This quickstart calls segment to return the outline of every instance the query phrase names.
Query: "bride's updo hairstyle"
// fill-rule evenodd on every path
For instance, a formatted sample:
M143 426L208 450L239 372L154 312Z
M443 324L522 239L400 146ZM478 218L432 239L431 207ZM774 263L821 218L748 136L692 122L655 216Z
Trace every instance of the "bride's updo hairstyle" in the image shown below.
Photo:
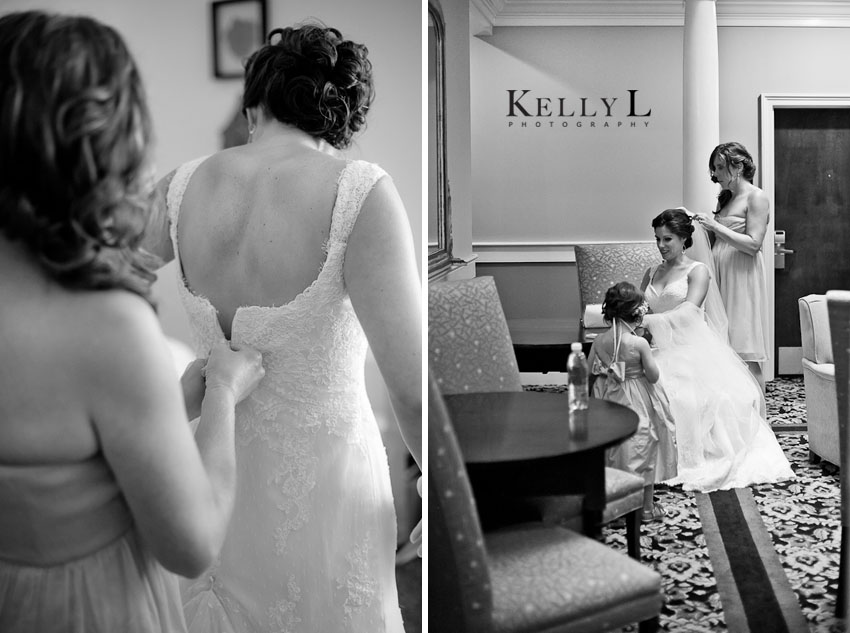
M662 227L684 240L684 248L690 248L693 244L692 236L694 229L692 217L687 213L680 209L667 209L657 216L652 221L652 228L655 229Z
M349 146L355 133L364 127L367 113L374 97L372 67L366 46L344 39L338 30L315 24L307 24L298 27L278 28L270 32L266 43L246 61L243 109L260 106L266 114L283 123L290 124L315 137L323 139L339 150Z
M752 184L756 170L754 162L751 155L743 145L737 142L729 142L721 144L714 148L710 156L709 163L709 170L713 172L715 160L718 156L724 169L730 169L733 167L742 166L741 176ZM718 213L731 199L733 192L723 189L718 196L719 204L717 210ZM712 175L711 180L716 183L716 178Z
M147 151L152 131L141 81L136 65L118 32L90 18L55 15L37 11L10 13L0 18L0 230L8 239L23 242L51 277L66 287L84 289L124 288L148 298L154 277L148 265L150 259L138 250L150 213Z
M629 282L622 281L609 288L606 293L602 306L602 314L605 321L612 324L616 318L626 322L641 322L648 309L643 293Z

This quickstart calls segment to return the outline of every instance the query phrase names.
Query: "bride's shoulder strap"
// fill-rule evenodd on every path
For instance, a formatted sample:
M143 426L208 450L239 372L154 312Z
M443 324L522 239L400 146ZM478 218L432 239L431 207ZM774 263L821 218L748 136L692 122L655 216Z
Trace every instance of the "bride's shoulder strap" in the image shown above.
M689 275L693 270L699 266L702 266L708 270L710 275L710 270L708 266L702 262L698 261L692 261L687 270L687 271Z
M365 199L379 179L388 174L376 164L361 160L355 160L347 163L340 175L338 184L337 199L331 226L330 240L346 243Z

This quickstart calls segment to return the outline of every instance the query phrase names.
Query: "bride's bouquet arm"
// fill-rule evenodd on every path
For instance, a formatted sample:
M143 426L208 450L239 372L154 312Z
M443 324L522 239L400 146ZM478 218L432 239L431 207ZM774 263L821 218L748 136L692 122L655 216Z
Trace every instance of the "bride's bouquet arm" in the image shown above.
M386 177L378 181L365 200L348 240L343 270L344 280L354 309L361 324L386 386L402 437L410 452L421 468L422 357L421 352L421 283L418 275L411 231L404 206L392 181Z
M710 277L710 273L706 265L698 265L693 268L688 276L688 289L686 301L692 303L698 307L702 306L708 292Z
M344 279L353 307L362 326L386 386L402 438L417 464L422 468L422 364L421 283L419 279L412 236L403 202L390 178L386 177L379 180L365 200L348 240L343 271ZM416 544L421 543L421 519L409 539Z

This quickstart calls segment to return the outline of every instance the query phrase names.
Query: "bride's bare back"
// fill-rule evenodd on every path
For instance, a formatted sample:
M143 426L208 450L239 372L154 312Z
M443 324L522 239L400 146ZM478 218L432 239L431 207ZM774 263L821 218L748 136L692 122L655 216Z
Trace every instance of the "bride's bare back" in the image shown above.
M198 167L187 187L180 210L178 229L181 262L186 280L193 291L208 298L218 311L221 328L229 339L231 322L238 307L249 305L278 306L290 302L315 281L325 258L324 245L328 239L338 179L346 162L324 152L299 145L264 145L259 143L235 148L212 156Z

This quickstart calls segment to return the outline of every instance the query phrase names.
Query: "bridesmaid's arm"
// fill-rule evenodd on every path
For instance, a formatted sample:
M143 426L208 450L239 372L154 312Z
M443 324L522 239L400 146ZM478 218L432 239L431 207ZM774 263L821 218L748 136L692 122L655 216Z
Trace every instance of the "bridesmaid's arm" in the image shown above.
M755 256L761 249L765 238L769 216L769 201L767 196L763 191L756 189L748 196L747 205L745 233L739 233L718 222L712 220L710 227L716 238L725 241L739 251L750 256Z
M164 266L174 258L173 248L170 236L170 223L167 210L167 191L176 170L173 170L158 182L152 195L151 213L149 221L141 247L148 252L156 256L161 261L160 267Z
M199 575L212 563L223 543L235 496L234 408L237 403L254 388L263 375L260 354L249 350L234 352L224 345L214 349L206 370L207 387L201 408L201 421L194 437L186 417L180 386L174 378L172 359L155 313L138 296L115 292L109 296L97 318L99 334L95 345L88 345L79 377L91 399L91 418L104 455L114 473L140 535L157 559L169 570L189 578Z

